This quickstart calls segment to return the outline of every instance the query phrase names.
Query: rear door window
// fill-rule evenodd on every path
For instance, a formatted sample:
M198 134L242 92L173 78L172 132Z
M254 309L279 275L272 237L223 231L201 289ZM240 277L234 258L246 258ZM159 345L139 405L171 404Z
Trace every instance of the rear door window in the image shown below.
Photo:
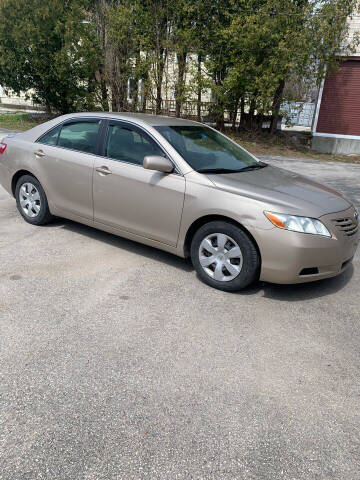
M63 125L58 138L58 146L82 152L91 153L95 153L96 149L100 124L100 119L99 121L89 122L80 121Z

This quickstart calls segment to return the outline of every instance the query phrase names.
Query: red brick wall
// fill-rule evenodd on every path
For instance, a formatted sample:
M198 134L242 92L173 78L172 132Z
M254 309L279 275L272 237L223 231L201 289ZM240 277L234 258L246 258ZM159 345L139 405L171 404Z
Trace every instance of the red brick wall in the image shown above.
M360 135L360 58L356 57L345 61L341 64L340 69L334 73L327 76L325 80L322 98L316 131L318 132L351 135Z

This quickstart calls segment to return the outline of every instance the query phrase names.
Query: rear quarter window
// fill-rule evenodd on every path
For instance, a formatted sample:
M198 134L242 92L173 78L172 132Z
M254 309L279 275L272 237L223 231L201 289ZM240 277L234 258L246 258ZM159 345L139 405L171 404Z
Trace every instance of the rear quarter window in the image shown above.
M37 142L38 143L44 144L52 146L56 146L57 144L59 133L61 129L61 125L54 128L48 132L38 139Z

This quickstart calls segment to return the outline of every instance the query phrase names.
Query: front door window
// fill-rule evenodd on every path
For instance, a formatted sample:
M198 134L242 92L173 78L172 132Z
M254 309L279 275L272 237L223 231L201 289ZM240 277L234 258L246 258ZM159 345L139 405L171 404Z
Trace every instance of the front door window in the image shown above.
M109 126L105 148L105 156L114 159L142 166L144 157L150 155L164 155L162 151L151 138L141 132L126 126L113 124Z

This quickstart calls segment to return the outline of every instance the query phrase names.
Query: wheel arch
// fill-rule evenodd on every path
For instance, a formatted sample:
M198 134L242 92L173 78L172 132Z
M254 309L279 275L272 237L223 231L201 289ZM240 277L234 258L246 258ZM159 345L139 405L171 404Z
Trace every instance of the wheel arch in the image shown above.
M15 197L15 193L16 185L18 181L21 177L25 175L29 175L33 177L38 181L39 181L35 175L29 171L23 169L18 171L13 175L11 183L11 190L14 197Z
M188 229L185 236L184 247L184 254L185 258L190 258L190 253L191 243L194 236L197 230L204 225L210 222L215 221L222 221L233 224L239 228L247 234L253 242L256 248L259 258L260 266L261 264L261 253L257 242L249 230L240 223L232 218L223 215L211 214L199 218L192 223Z

